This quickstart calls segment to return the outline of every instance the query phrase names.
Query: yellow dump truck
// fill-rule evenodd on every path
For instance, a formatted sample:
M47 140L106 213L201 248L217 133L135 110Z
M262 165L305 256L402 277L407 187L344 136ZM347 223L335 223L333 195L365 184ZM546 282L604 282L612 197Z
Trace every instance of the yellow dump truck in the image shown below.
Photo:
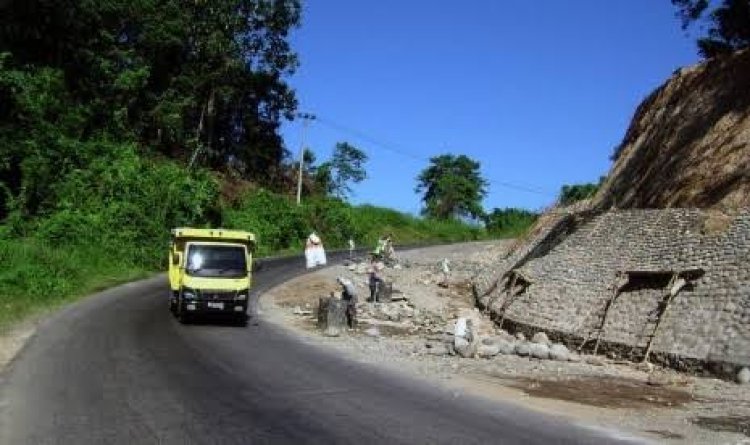
M183 323L196 316L213 314L231 317L238 322L245 324L252 279L252 257L255 245L255 237L252 233L234 230L215 229L177 228L172 230L172 235L169 252L170 311Z

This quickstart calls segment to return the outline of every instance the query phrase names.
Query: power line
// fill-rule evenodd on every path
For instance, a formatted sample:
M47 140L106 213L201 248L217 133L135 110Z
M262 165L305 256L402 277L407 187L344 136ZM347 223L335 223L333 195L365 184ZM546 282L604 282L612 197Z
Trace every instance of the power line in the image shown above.
M398 144L387 142L356 129L335 122L329 119L317 115L317 122L335 130L354 136L362 140L378 146L392 153L422 162L429 162L430 158L413 154ZM486 180L491 184L510 189L550 197L557 197L557 192L553 192L531 185L524 185L490 178Z

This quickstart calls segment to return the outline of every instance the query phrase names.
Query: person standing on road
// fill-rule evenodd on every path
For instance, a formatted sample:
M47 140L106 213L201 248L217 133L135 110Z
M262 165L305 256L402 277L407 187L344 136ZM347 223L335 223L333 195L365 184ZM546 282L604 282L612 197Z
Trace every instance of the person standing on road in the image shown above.
M349 259L352 260L353 258L355 247L355 243L353 239L351 238L350 237L348 241L349 249Z
M379 298L380 291L384 283L383 279L378 276L376 268L373 265L368 271L368 283L370 292L370 296L369 301L378 302Z

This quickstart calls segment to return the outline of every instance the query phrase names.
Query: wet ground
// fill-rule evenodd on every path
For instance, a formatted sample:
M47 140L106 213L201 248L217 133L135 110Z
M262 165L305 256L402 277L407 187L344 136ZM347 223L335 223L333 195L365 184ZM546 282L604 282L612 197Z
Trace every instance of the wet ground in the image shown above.
M744 435L750 437L750 416L722 416L718 417L699 417L692 419L692 422L702 428L714 431L739 433Z
M692 401L692 397L689 393L676 389L655 386L651 386L641 381L620 378L589 376L583 376L557 380L544 380L529 378L514 378L509 385L522 390L529 395L536 397L569 401L598 407L609 408L678 407Z

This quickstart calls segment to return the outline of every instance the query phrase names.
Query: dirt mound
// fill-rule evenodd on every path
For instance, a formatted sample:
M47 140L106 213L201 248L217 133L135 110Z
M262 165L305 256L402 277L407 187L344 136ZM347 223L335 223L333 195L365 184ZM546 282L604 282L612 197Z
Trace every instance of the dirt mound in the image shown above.
M744 50L729 56L711 60L695 66L678 70L667 82L656 90L639 106L623 140L615 154L615 162L605 182L594 200L595 207L602 209L613 207L623 208L708 207L731 209L750 206L750 50Z

